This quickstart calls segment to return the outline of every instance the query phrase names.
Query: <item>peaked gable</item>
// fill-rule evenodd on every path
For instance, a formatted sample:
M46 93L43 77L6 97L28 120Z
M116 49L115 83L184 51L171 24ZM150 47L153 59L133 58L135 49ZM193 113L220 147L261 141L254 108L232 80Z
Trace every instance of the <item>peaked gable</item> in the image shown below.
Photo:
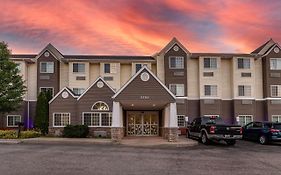
M58 61L60 61L64 58L62 54L50 43L35 57L35 61L36 60L41 57L41 55L45 53L47 51L49 51L51 55L52 54Z
M175 36L158 54L160 55L160 54L168 52L176 43L186 54L190 54L190 53L179 41Z
M74 99L75 97L75 99L79 97L75 95L72 91L73 90L71 90L67 87L65 87L59 91L49 102L50 105L55 99L57 99L63 92L67 92L69 94L67 95L71 95ZM69 98L69 96L65 97L68 98Z
M265 43L252 52L252 54L264 55L270 48L272 48L273 45L276 44L273 40L274 39L271 39L269 40Z

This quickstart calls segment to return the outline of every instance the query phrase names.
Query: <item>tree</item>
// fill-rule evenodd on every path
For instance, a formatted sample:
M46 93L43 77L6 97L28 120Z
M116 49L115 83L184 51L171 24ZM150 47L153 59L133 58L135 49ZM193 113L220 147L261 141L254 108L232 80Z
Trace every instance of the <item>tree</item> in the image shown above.
M0 112L4 117L4 114L18 109L22 103L24 94L25 94L26 88L24 85L24 82L22 78L19 74L19 69L17 68L17 64L13 62L9 59L10 57L11 52L8 48L8 44L4 42L0 42Z

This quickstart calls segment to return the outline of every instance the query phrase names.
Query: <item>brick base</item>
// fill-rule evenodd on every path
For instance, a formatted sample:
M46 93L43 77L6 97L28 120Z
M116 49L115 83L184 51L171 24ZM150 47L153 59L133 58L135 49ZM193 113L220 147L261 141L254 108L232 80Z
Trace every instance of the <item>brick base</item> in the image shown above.
M48 134L48 135L53 136L62 136L64 128L59 128L49 127Z
M99 137L104 138L110 138L111 136L111 128L109 127L89 127L89 132L88 137L92 137L95 138ZM62 136L63 134L63 132L64 128L49 127L49 135L52 136Z
M111 139L116 142L120 142L123 137L124 137L124 131L123 127L112 127L111 130Z
M164 139L166 139L170 142L177 142L178 138L178 128L163 128L163 135Z

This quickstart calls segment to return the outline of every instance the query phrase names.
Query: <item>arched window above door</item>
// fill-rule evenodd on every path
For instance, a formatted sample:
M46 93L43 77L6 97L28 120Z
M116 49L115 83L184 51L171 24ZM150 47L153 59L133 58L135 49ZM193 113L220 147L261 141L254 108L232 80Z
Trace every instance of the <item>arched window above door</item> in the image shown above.
M91 110L96 111L108 111L109 109L108 105L104 102L100 101L96 102L92 107Z

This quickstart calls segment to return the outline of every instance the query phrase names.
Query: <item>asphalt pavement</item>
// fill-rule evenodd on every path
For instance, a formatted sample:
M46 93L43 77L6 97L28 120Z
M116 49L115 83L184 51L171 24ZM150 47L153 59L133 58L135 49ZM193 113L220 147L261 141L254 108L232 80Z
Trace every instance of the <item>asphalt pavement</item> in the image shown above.
M16 175L14 174L28 175L32 174L37 175L45 174L52 175L62 174L75 175L91 174L98 175L108 174L133 175L146 174L157 175L174 174L172 175L189 174L194 175L198 174L215 175L258 174L264 174L281 175L281 144L269 145L264 146L256 143L245 141L239 141L235 146L228 146L224 144L214 144L207 146L201 144L188 147L140 147L106 144L67 144L63 143L45 144L40 143L0 144L0 174L7 175Z

